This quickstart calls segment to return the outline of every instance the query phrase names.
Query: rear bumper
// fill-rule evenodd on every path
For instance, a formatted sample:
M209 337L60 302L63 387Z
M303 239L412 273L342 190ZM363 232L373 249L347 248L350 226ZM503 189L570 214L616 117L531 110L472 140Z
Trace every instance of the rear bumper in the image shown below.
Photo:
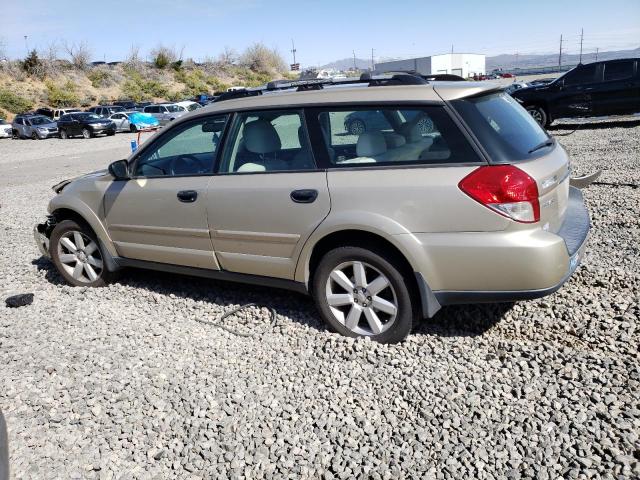
M508 302L544 297L560 289L575 271L581 262L585 251L590 227L590 218L580 190L571 186L565 220L558 232L554 234L540 230L529 236L522 236L524 245L513 245L514 237L506 237L503 245L494 243L495 238L491 236L491 246L481 243L483 233L474 237L469 248L476 254L476 259L468 259L469 253L460 251L464 261L470 262L462 281L470 281L469 276L476 277L476 283L495 283L499 281L525 287L513 289L504 288L436 290L431 291L421 274L416 274L420 289L424 316L431 317L439 307L445 305L479 303ZM484 279L477 279L478 274L484 275ZM437 308L432 307L437 301Z

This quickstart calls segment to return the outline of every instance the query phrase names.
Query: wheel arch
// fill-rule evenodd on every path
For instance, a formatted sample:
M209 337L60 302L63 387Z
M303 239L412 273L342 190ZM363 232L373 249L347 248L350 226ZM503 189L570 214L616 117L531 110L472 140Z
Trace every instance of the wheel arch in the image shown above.
M59 200L60 196L52 198L49 207L49 212L59 221L70 219L77 221L86 225L93 231L107 251L112 256L117 256L117 252L108 232L105 227L96 214L92 211L90 207L76 198L72 198L73 204Z

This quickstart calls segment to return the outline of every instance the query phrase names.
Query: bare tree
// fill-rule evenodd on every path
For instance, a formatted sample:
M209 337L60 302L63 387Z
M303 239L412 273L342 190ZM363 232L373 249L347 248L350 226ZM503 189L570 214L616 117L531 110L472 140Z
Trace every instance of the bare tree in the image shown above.
M141 62L140 53L140 46L137 44L131 44L128 55L125 63L131 67L135 68L139 66Z
M85 41L70 43L66 41L62 41L62 46L64 50L69 56L74 66L81 70L86 70L90 63L92 53L87 42Z
M4 60L8 59L6 55L6 41L4 37L0 37L0 60Z
M225 46L223 51L218 57L217 62L222 66L226 66L235 64L238 60L238 55L236 51L232 48L228 46Z
M282 72L286 70L286 62L276 49L267 48L263 43L259 43L259 42L252 45L245 50L240 58L240 63L244 66L256 72Z

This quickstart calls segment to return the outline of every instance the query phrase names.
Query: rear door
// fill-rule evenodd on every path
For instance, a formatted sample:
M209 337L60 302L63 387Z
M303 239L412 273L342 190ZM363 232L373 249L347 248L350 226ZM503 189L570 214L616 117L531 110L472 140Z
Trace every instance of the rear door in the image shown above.
M596 115L603 115L629 114L639 111L640 97L640 85L638 79L635 75L635 60L632 59L603 62L602 67L602 82L599 84L594 93L594 108Z
M208 186L207 209L213 245L222 269L241 273L292 279L299 254L306 240L330 211L330 202L325 171L316 168L301 110L241 112L235 115L235 119L225 142L225 149L218 171Z

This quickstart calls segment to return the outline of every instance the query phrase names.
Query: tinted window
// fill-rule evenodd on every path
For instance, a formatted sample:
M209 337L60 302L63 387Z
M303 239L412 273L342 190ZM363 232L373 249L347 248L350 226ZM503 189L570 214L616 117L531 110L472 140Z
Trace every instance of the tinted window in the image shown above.
M236 117L229 139L220 171L222 173L253 173L271 171L283 171L316 169L300 111L261 111L255 112L239 113Z
M549 139L547 134L520 104L509 95L501 93L496 93L479 97L457 100L451 102L488 152L494 161L513 161L531 158L531 150Z
M64 115L60 117L59 121L64 122L71 120L71 116L69 115Z
M604 82L611 81L624 80L633 76L633 61L620 61L618 62L612 62L604 64Z
M171 129L141 153L136 162L136 175L153 177L162 176L178 176L203 174L212 172L218 145L227 120L227 116L204 117Z
M38 116L36 117L32 117L30 120L31 125L40 125L52 123L50 119L44 116Z
M392 108L375 109L364 107L360 109L327 109L318 113L318 118L326 144L330 165L338 167L351 167L361 165L381 164L385 165L404 164L412 164L467 163L480 161L476 153L446 112L443 107L429 107L396 109ZM354 122L359 122L354 128Z
M564 78L564 82L565 86L587 83L595 82L596 64L590 64L574 70L566 74Z

